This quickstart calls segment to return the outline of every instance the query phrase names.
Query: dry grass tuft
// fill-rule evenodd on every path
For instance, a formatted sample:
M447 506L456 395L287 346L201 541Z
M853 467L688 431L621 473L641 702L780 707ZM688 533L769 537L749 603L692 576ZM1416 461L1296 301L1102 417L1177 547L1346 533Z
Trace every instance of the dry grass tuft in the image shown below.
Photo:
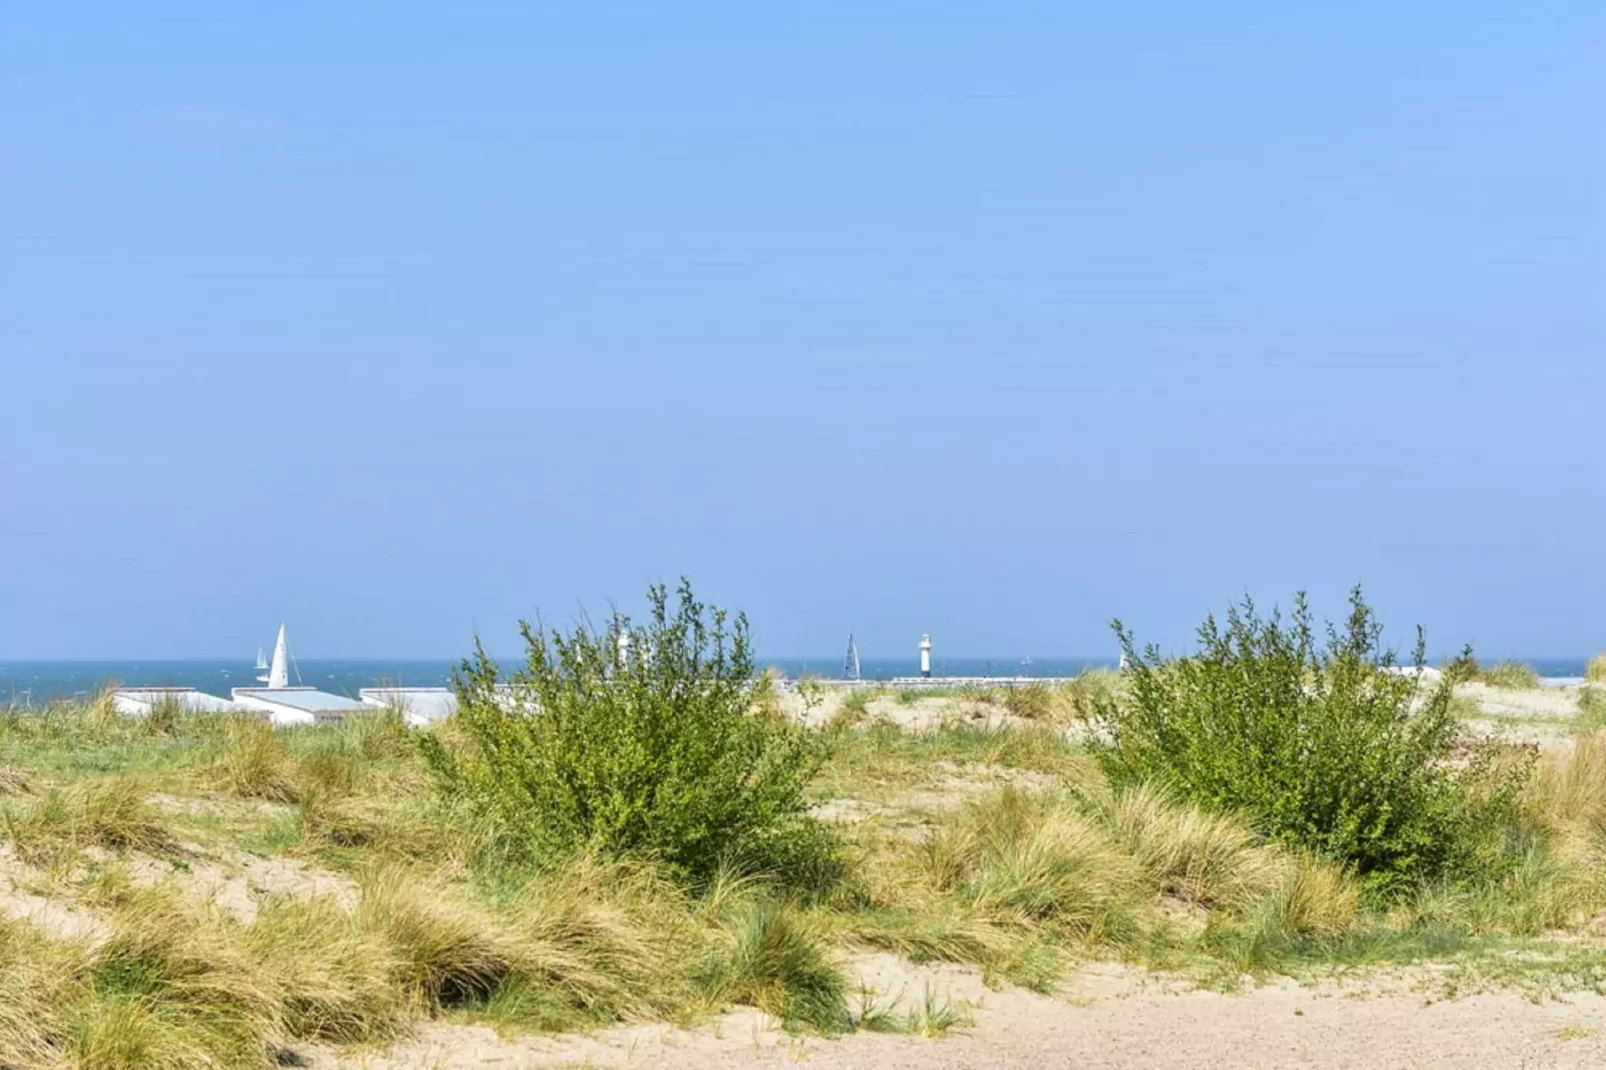
M1358 908L1358 887L1338 865L1306 857L1301 859L1285 880L1281 888L1266 900L1270 908L1266 915L1267 922L1281 935L1330 935L1348 930L1356 923Z
M514 937L484 908L455 893L423 885L402 870L388 870L368 878L358 913L359 923L365 930L379 934L394 954L393 979L409 997L431 1011L486 999L515 971L518 955Z
M22 772L0 763L0 795L9 794L31 794L31 785L27 777Z
M186 906L171 889L136 892L110 914L111 936L96 950L87 972L86 995L68 1011L76 1064L96 1067L255 1065L263 1059L267 1039L279 1029L281 988L258 966L239 939L239 927L223 916Z
M1118 943L1132 934L1144 890L1143 872L1136 862L1091 820L1079 813L1067 800L1033 798L1011 787L971 804L948 819L926 842L922 862L934 886L952 895L977 914L1026 928L1046 924L1071 934Z
M174 853L177 844L161 822L159 814L145 800L144 784L133 778L118 778L98 784L74 785L51 791L33 806L16 814L7 810L5 820L19 857L39 866L62 861L85 847L98 847L113 850L138 850L155 854Z
M1529 811L1542 826L1566 838L1592 840L1606 833L1606 727L1576 737L1572 748L1545 750L1541 755L1529 789Z
M280 998L284 1025L293 1036L345 1043L371 1041L393 1035L403 1029L407 1009L402 994L392 981L399 967L394 951L378 934L359 925L356 918L330 898L303 900L277 899L263 904L254 923L244 933L244 947L281 988Z
M1505 660L1478 671L1478 679L1493 687L1512 689L1533 689L1540 686L1539 674L1531 666L1517 661Z
M48 940L36 928L24 922L0 918L0 1058L22 1065L47 1067L60 1061L58 1049L65 1032L55 997L65 988L79 965L82 950Z
M1585 673L1586 679L1592 682L1606 682L1606 651L1592 657L1587 664Z
M1142 785L1111 795L1101 814L1115 840L1141 865L1159 892L1207 907L1223 906L1237 908L1280 885L1289 868L1287 857L1277 849L1260 845L1254 831L1232 816L1209 814L1195 807L1178 803L1156 785Z
M392 977L410 999L432 1011L455 1006L484 1006L503 1017L546 1029L584 1023L640 1019L670 1013L685 1006L692 996L686 952L697 939L677 892L649 871L583 860L535 878L511 893L500 911L446 889L421 884L399 868L378 873L367 882L358 916L361 927L382 937L393 953Z
M704 984L717 1001L751 1005L793 1027L802 1023L827 1034L850 1031L854 1025L847 1001L847 980L827 953L824 928L788 907L762 897L751 902L727 929L728 948L706 976Z
M266 721L251 717L234 717L229 720L221 752L208 771L210 782L215 789L237 796L281 802L294 802L297 797L296 787L290 774L288 761L274 728Z

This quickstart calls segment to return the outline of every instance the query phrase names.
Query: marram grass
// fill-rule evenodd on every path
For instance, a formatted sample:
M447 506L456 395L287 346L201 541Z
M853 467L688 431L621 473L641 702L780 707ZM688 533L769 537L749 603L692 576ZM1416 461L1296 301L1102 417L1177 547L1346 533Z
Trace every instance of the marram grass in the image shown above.
M204 731L179 722L160 731L66 710L55 724L0 725L0 736L27 743L7 759L33 790L0 798L5 838L19 865L35 865L41 893L70 899L105 931L92 939L60 940L24 923L0 922L0 1051L17 1067L257 1067L310 1045L385 1044L429 1017L482 1020L507 1030L561 1030L637 1021L689 1022L737 1003L758 1007L796 1030L894 1029L939 1036L959 1018L935 1002L891 1009L853 994L851 960L869 949L978 967L990 981L1053 991L1078 960L1115 957L1212 982L1346 964L1452 959L1580 932L1605 912L1606 734L1581 733L1574 745L1542 754L1522 799L1510 866L1483 879L1425 886L1406 898L1380 904L1343 865L1275 845L1243 817L1184 803L1152 781L1111 786L1080 745L1042 716L1010 729L838 726L817 788L828 796L878 800L878 816L844 827L844 870L804 893L779 874L730 865L694 882L646 857L589 853L537 860L501 851L495 824L474 824L429 789L410 737L382 718L340 729L246 730L225 722ZM249 848L344 873L351 897L264 895L250 924L172 888L140 889L129 875L157 860L181 874L192 835L230 836L234 828L147 803L151 782L100 768L131 760L199 804L257 812L263 784L291 784L297 803L283 842ZM450 723L431 733L452 746Z

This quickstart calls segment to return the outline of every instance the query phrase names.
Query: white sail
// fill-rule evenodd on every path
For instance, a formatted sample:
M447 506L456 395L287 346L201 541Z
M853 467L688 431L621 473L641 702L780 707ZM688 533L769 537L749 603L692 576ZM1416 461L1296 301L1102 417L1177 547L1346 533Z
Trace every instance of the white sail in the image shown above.
M850 632L844 666L844 679L855 681L860 680L860 659L853 636Z
M267 670L269 665L264 648L259 647L258 653L256 659L255 669L259 671Z
M269 688L284 688L288 686L288 651L285 624L281 623L277 638L267 682Z

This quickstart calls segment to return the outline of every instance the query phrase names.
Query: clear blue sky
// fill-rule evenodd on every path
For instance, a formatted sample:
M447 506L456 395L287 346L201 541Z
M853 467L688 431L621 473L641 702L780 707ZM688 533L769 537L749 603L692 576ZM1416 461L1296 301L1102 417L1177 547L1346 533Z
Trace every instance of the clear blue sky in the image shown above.
M218 4L7 4L0 33L0 658L251 655L287 619L301 656L458 655L476 629L506 652L517 616L637 606L646 583L688 574L707 598L747 610L769 655L835 653L852 629L866 655L904 653L928 630L944 654L1109 654L1112 615L1166 645L1247 589L1269 603L1305 586L1328 612L1361 580L1400 639L1420 620L1438 650L1473 639L1485 653L1574 654L1606 646L1606 6L1597 2L998 4Z

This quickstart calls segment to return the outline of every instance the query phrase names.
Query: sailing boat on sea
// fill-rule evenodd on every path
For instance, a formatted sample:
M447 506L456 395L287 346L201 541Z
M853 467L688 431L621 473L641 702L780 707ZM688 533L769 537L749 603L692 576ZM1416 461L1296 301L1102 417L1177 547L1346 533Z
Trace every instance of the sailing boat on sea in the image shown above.
M853 635L850 632L844 666L844 679L854 681L861 679L861 672L860 661Z
M263 672L269 669L269 665L264 648L259 647L256 658L255 669L259 672Z
M257 668L269 670L266 674L257 676L257 680L272 689L289 687L289 670L293 660L293 656L288 647L285 624L281 623L270 668L259 647L259 651ZM294 667L299 684L302 682L300 678L299 665Z

